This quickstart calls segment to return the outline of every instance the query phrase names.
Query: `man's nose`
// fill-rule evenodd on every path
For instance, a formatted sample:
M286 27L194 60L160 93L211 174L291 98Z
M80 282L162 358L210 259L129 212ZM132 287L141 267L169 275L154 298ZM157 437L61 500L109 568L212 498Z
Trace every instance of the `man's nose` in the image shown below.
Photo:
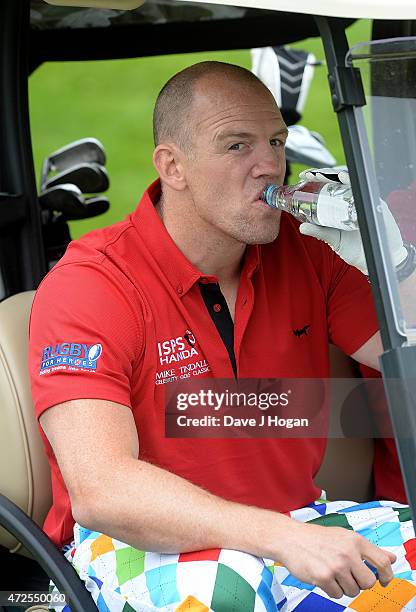
M284 174L285 162L285 157L284 150L278 149L269 144L269 145L259 147L256 152L256 156L252 168L252 174L253 178L258 178L262 176L274 177L279 176L283 172Z

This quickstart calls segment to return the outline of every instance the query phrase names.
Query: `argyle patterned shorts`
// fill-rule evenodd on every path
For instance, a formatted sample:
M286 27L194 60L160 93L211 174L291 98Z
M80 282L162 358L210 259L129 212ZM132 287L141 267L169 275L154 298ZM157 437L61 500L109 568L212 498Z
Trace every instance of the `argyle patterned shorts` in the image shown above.
M279 563L233 550L217 549L177 554L162 554L140 551L124 543L97 532L90 531L76 524L74 530L75 541L64 552L86 585L100 612L275 612L279 610L303 612L340 612L345 609L360 612L394 612L400 610L416 612L416 541L408 507L394 502L378 501L360 504L344 501L330 502L319 500L307 507L291 512L291 516L297 520L328 526L337 526L356 531L375 544L394 553L398 557L393 567L395 577L387 587L383 588L378 581L371 590L362 591L355 599L346 596L336 600L330 599L320 588L299 582L290 572ZM69 612L69 606L55 608L56 612Z

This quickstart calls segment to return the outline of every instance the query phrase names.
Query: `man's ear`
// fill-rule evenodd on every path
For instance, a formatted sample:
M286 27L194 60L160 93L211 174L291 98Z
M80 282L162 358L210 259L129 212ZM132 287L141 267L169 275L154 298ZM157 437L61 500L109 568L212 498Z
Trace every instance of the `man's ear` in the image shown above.
M171 144L159 144L155 149L153 153L153 164L162 182L174 190L179 191L184 190L187 186L184 169L184 153L178 149L177 145Z

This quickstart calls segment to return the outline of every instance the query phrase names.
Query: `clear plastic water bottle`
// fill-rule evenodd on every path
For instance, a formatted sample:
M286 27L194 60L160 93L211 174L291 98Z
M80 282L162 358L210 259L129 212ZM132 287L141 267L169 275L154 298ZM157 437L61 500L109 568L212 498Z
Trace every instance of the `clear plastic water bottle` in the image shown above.
M302 222L307 222L319 225L345 230L359 230L356 211L350 186L339 183L323 183L308 181L302 181L295 185L284 185L270 184L265 187L262 196L263 201L270 206L289 213Z

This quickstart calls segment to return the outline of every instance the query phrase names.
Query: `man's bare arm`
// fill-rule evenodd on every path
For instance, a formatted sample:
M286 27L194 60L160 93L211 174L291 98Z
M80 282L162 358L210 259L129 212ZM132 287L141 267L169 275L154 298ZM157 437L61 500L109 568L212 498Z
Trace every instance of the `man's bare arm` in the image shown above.
M380 370L379 358L383 352L383 349L380 332L378 330L374 335L359 348L356 352L350 356L357 361L374 369Z
M176 552L218 547L236 548L258 554L271 553L264 533L253 534L253 514L273 515L273 519L285 525L292 522L289 518L259 509L231 503L213 495L174 474L138 459L139 443L132 413L128 407L101 400L78 400L63 403L47 410L41 417L41 425L53 448L70 496L74 519L85 527L105 533L140 549L164 552ZM241 529L242 522L251 522L245 534Z
M377 567L382 581L387 584L392 577L391 563L395 557L371 544L359 535L347 530L335 527L328 528L300 523L276 512L226 501L207 492L174 474L138 459L139 442L133 417L128 407L101 400L75 400L52 407L41 416L41 424L53 448L70 496L74 519L84 527L104 533L142 550L177 553L218 547L239 550L258 556L280 561L302 581L320 585L331 597L340 597L343 593L355 596L359 587L368 588L375 583L374 574L361 562L364 558Z

